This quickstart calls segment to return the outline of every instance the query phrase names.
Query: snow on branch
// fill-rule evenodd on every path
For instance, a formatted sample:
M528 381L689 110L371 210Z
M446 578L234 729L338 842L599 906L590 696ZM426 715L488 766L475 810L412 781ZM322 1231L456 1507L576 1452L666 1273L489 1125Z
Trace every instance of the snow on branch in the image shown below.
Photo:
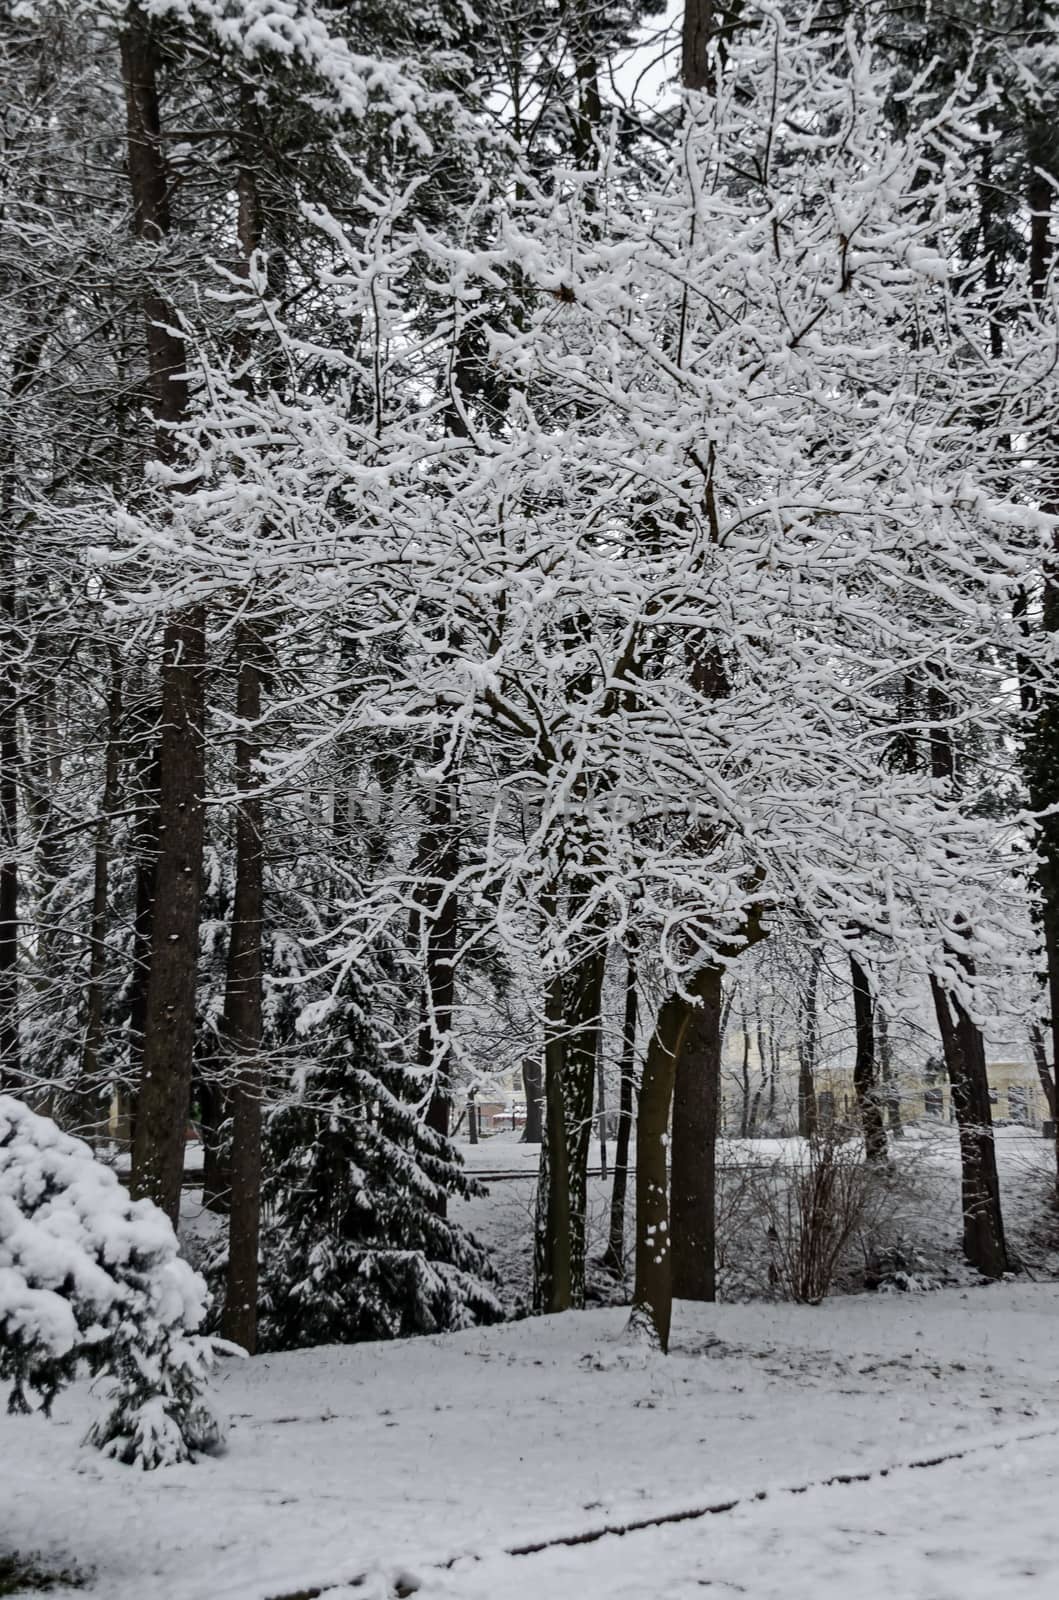
M196 1333L208 1307L205 1283L178 1254L177 1239L165 1214L149 1200L132 1201L112 1170L95 1159L87 1146L10 1096L0 1094L0 1377L13 1379L10 1410L28 1411L27 1390L37 1393L47 1414L57 1393L85 1366L91 1373L108 1372L115 1380L112 1410L92 1427L88 1439L111 1455L147 1469L190 1459L221 1444L222 1428L201 1397L213 1365L216 1342Z

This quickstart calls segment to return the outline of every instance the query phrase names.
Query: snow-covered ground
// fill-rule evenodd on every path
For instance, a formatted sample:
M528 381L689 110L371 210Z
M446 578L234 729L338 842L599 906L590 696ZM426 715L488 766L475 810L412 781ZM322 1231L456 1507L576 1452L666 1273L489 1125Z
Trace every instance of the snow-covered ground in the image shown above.
M51 1423L38 1416L0 1421L0 1552L38 1552L43 1565L82 1568L99 1600L260 1600L325 1592L329 1600L380 1600L402 1594L433 1600L670 1600L710 1594L809 1600L994 1600L1055 1594L1059 1567L1052 1501L1059 1472L1059 1390L1054 1361L1059 1284L1022 1281L932 1294L840 1297L814 1308L769 1303L678 1308L674 1349L668 1359L623 1346L623 1312L611 1308L432 1339L227 1361L218 1399L233 1421L227 1454L193 1465L142 1475L79 1447L78 1439L101 1400L82 1387L60 1398ZM512 1550L732 1502L732 1509L520 1555Z

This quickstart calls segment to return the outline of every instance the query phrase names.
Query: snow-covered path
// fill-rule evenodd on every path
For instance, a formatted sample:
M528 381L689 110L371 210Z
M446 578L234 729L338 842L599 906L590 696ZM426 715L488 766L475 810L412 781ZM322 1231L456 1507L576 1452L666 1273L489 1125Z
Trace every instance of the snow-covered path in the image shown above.
M111 1600L263 1600L368 1578L349 1594L373 1600L406 1573L426 1600L637 1599L711 1593L817 1600L864 1595L897 1599L1050 1594L1051 1499L1059 1472L1059 1388L1051 1364L1059 1311L1059 1285L1016 1283L981 1290L832 1300L817 1308L771 1305L680 1307L674 1352L667 1359L623 1348L617 1310L541 1319L439 1339L308 1352L227 1364L219 1399L234 1423L227 1455L194 1466L141 1476L77 1446L96 1400L82 1390L60 1400L52 1424L37 1417L0 1419L0 1550L38 1551L61 1567L76 1563L95 1574L90 1591ZM507 1549L731 1499L746 1502L723 1514L515 1558ZM959 1461L827 1488L820 1481L955 1451L969 1452Z

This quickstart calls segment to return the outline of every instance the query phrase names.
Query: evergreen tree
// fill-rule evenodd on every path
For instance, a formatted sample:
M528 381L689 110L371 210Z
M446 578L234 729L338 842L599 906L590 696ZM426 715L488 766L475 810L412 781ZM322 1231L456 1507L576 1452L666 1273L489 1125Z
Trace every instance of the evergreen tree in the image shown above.
M426 1125L421 1116L422 1085L414 1069L385 1055L362 1001L360 984L354 983L321 1023L318 1061L301 1071L295 1092L267 1117L259 1349L290 1348L437 1332L501 1319L492 1272L479 1244L443 1214L442 1199L475 1192L449 1142Z
M206 1311L205 1283L179 1256L176 1237L165 1215L150 1202L132 1202L113 1171L94 1159L88 1147L11 1097L0 1095L0 1379L13 1379L9 1411L30 1410L26 1390L37 1394L46 1415L57 1393L83 1370L113 1376L112 1409L92 1426L87 1438L107 1453L147 1469L183 1461L220 1446L224 1432L202 1396L216 1355L213 1341L196 1333Z

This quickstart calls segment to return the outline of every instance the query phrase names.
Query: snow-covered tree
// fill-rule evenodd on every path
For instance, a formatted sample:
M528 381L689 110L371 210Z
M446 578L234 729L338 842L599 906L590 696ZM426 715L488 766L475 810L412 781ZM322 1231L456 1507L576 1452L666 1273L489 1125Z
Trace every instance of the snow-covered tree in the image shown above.
M90 1429L90 1441L123 1461L153 1469L218 1448L223 1431L202 1395L214 1362L215 1342L197 1331L208 1308L205 1283L177 1254L177 1241L166 1216L150 1201L131 1201L112 1169L95 1160L89 1148L8 1095L0 1096L0 1377L13 1379L10 1408L28 1410L27 1392L38 1394L47 1413L57 1393L82 1370L113 1377L112 1409Z
M421 1115L422 1081L405 1063L385 1057L364 1007L361 986L350 973L336 999L316 1006L304 1040L312 1062L298 1072L293 1091L269 1113L266 1126L265 1220L262 1244L260 1345L273 1349L430 1333L496 1320L502 1316L487 1258L475 1240L445 1216L445 1198L474 1192L448 1142L425 1124Z

